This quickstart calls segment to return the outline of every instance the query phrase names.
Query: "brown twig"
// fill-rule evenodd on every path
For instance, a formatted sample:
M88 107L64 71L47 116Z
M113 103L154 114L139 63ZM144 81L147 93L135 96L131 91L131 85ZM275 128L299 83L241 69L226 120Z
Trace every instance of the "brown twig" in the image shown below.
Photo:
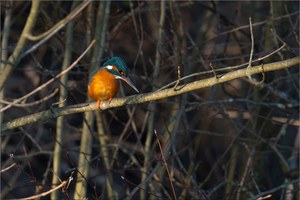
M271 198L272 196L273 195L270 194L266 195L267 196L257 198L256 200L263 200Z
M67 24L77 16L92 0L85 0L65 18L59 22L49 30L42 34L38 36L32 36L30 33L26 34L26 38L29 40L35 41L36 40L40 40L40 41L25 52L22 55L22 57L24 57L35 50L40 46L46 42L48 40L60 30Z
M249 63L247 63L243 64L234 66L225 67L220 69L215 69L215 72L222 72L234 70L241 68L241 67L249 65ZM262 57L256 59L251 62L256 62L261 61L277 53L285 47L287 47L286 46L285 42L281 47L266 55ZM213 73L212 69L207 71L195 73L185 76L180 79L180 81L197 76ZM162 90L171 86L177 83L177 80L166 85L159 89L160 90Z
M245 184L246 177L248 174L253 161L253 157L255 152L255 148L253 148L249 154L246 164L245 169L243 173L242 177L238 185L236 195L236 200L239 200L240 199L241 191L242 187L244 187L244 182Z
M258 22L254 23L253 25L254 27L257 26L265 24L271 21L275 21L286 18L290 18L290 17L295 15L299 15L299 11L298 11L288 14L273 18L270 19L268 18L265 20ZM236 28L230 29L232 30L225 31L219 34L218 34L215 36L208 38L206 41L212 40L222 36L225 35L238 31L243 30L241 29L246 29L250 27L250 25L244 25L240 26Z
M146 192L147 192L144 188L140 187L133 182L127 179L123 176L121 176L121 179L134 186L140 189L141 190L145 191ZM155 194L156 193L148 192L150 195L154 196L159 199L166 199L162 197Z
M36 101L29 103L17 103L4 100L0 99L0 103L6 104L9 105L16 107L29 107L34 106L38 104L40 104L46 101L54 96L58 93L59 89L57 87L51 94L37 101Z
M146 180L149 169L148 167L148 163L150 159L151 155L151 146L153 134L153 130L157 107L156 102L152 102L148 105L148 109L151 111L149 115L147 127L147 132L146 139L144 147L145 151L144 156L144 161L142 169L145 173L142 174L141 179L142 183L145 179ZM160 5L160 14L159 19L157 40L155 56L155 61L153 75L153 81L158 82L159 85L159 81L158 77L160 68L161 56L163 40L164 25L165 21L166 13L166 2L161 0ZM144 200L146 195L145 191L141 190L139 198ZM156 90L155 86L152 86L152 90Z
M299 183L299 177L298 179L287 182L280 185L269 190L262 192L261 192L257 195L253 197L249 198L249 200L251 199L252 200L254 199L259 200L267 199L272 197L272 193L276 192L277 191L287 187L290 184L294 184Z
M93 40L83 53L67 68L57 75L49 80L47 82L40 86L35 89L27 94L20 98L15 100L14 103L17 103L27 98L32 95L41 90L51 83L58 79L59 78L63 75L65 74L78 64L78 63L82 58L90 49L95 43L97 41ZM0 111L1 112L5 111L6 110L12 106L13 105L7 105L7 106L2 108Z
M177 70L177 79L176 83L174 87L174 90L177 90L177 86L179 85L181 78L181 69L180 65L178 65Z
M56 134L55 139L56 141L54 147L53 156L53 160L52 164L53 168L52 185L57 185L61 180L58 179L61 173L62 165L61 167L62 159L61 160L62 152L62 147L64 135L65 125L64 121L65 121L64 117L59 117L56 121ZM66 32L66 42L65 46L64 57L62 66L62 70L64 70L71 64L72 56L73 43L74 31L74 21L72 21L67 25ZM66 102L65 100L68 96L66 87L68 80L68 75L66 74L60 77L60 87L59 100L57 101L62 102L57 106L61 107L65 106ZM76 13L73 11L79 10L81 10L77 12L78 13L88 4L86 4L82 6L83 3L87 3L87 1L82 3L80 7L75 8L80 2L75 0L72 4L71 10L73 10L69 15L70 17L71 13ZM51 199L59 199L59 193L60 192L56 191L52 193L51 194ZM71 17L68 19L70 20L73 18ZM77 14L72 15L75 17L76 15ZM66 22L68 18L67 16L66 20Z
M37 195L32 195L34 196L27 197L16 199L13 200L24 200L37 199L41 197L44 197L61 188L65 191L69 185L70 183L73 179L73 177L71 176L67 179L69 180L64 181L59 185L54 188L51 189L47 191Z
M32 1L31 9L24 28L20 37L19 37L17 45L12 54L9 58L7 63L4 68L5 69L1 69L0 88L1 91L3 87L10 74L11 74L13 70L15 65L19 62L20 58L20 56L26 44L27 40L26 35L30 33L32 30L34 26L37 19L39 7L40 7L40 1Z
M0 173L2 173L10 169L16 165L15 161L14 163L13 163L9 166L5 168L0 170Z
M209 63L209 65L211 69L211 71L212 71L215 78L218 78L216 72L215 68L214 70L214 65L211 63Z
M95 118L93 112L85 112L84 115L82 131L80 146L80 153L78 161L78 166L77 173L81 173L81 177L77 177L74 194L74 199L80 199L85 198L87 191L87 184L86 177L88 177L90 168L89 166L84 164L91 161L92 143L93 140L92 135L93 131L91 127L93 127ZM93 49L93 53L91 59L91 64L89 73L89 77L91 77L93 73L97 68L97 66L100 61L104 51L104 45L110 9L111 1L100 1L98 5L97 14L97 18L95 26L96 26L95 32L95 36L97 41ZM111 192L110 196L112 196L112 192L113 191L109 189L106 191Z
M160 150L161 155L163 160L163 163L165 166L169 179L173 194L174 199L176 200L177 198L177 197L173 184L172 178L168 168L168 166L165 158L163 149L160 143L160 141L157 134L157 132L154 128L154 132L156 136L158 145Z
M251 17L249 17L250 30L251 38L251 48L248 65L247 68L248 69L252 67L252 63L254 48L254 42L253 29ZM258 82L254 79L252 78L250 74L247 74L247 76L252 83L256 85L259 85L263 83L265 79L265 75L263 71L262 74L263 77L262 80Z

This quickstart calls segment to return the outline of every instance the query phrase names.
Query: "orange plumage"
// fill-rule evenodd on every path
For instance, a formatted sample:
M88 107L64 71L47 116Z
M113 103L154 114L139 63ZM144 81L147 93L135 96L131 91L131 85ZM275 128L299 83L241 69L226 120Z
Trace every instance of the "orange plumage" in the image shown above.
M119 84L118 79L122 80L125 82L138 93L139 93L138 89L136 88L127 74L128 71L127 66L125 62L122 58L118 57L113 57L106 62L105 62L103 67L92 76L90 83L88 87L88 93L91 98L98 101L97 105L99 109L101 101L105 100L109 100L109 104L116 95L117 93L119 88Z
M102 100L107 100L111 101L116 95L118 91L119 87L119 82L115 77L115 76L110 73L105 68L95 73L88 87L88 93L91 98L98 101L98 107L100 107L100 104Z

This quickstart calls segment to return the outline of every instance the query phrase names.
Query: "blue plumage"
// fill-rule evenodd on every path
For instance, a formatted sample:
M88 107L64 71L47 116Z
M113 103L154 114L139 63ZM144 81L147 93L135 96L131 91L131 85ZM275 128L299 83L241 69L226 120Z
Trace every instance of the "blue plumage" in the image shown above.
M118 57L113 57L107 61L103 64L104 67L109 65L117 67L119 71L121 71L125 73L126 75L128 72L128 68L125 61L122 58Z

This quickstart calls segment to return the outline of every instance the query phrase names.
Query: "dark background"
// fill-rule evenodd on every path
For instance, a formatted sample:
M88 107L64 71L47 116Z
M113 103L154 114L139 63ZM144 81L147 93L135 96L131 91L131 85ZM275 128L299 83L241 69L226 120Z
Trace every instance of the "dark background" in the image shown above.
M113 178L113 188L118 194L118 199L125 199L141 181L141 177L144 172L141 166L146 166L148 176L161 158L161 154L153 131L156 130L163 147L170 143L173 145L166 157L177 197L181 199L247 199L271 194L270 199L287 199L288 187L294 186L291 190L292 199L299 199L299 184L288 184L299 179L299 78L299 68L293 67L288 69L266 73L264 83L257 86L247 78L242 78L182 95L153 102L107 110L102 115L106 122L104 126L108 137L107 148L113 163L110 169L104 169L102 155L99 150L96 126L90 128L93 134L92 161L86 163L90 170L89 175L86 179L89 199L108 199L104 179L109 173ZM169 1L165 3L165 18L161 41L158 42L161 2L127 1L111 2L103 54L100 65L112 56L119 56L125 59L130 69L129 75L141 93L155 91L176 80L178 76L178 64L180 67L181 77L194 74L191 78L186 79L179 84L192 82L214 76L209 70L214 69L218 76L234 69L220 70L226 67L248 64L251 47L249 16L253 22L254 49L253 60L263 57L273 52L286 43L284 48L262 60L252 63L254 65L286 60L299 55L299 1L244 1L240 2ZM50 189L52 177L52 154L56 140L56 119L31 124L11 131L2 132L1 141L1 169L16 163L10 170L1 173L1 199L27 197ZM66 36L65 27L35 51L21 59L8 79L3 90L3 99L10 101L25 95L60 72L64 55ZM62 173L59 177L63 180L67 179L72 171L76 171L83 123L83 113L65 116L62 161ZM91 64L90 56L85 56L76 67L68 73L66 106L87 102L88 75ZM72 2L42 1L38 18L32 34L37 35L46 31L71 12ZM80 55L90 42L87 37L87 30L91 30L93 35L97 29L95 25L88 27L87 18L91 14L94 23L99 2L94 0L91 13L84 9L74 20L72 62ZM12 21L9 37L9 47L0 51L12 53L23 29L31 6L30 1L12 1ZM173 194L170 185L170 179L165 172L165 167L162 163L160 168L144 187L147 199L173 199ZM20 108L13 107L1 113L4 122L32 113L57 107L58 94L36 106ZM25 101L33 102L48 96L61 84L56 81ZM72 199L76 176L66 192L60 191L60 199ZM149 161L145 161L145 142L148 134L153 134L151 144L152 148L148 155ZM134 94L133 90L123 83L122 91L117 96L125 96ZM1 31L3 26L7 2L1 1ZM158 76L153 73L157 52L160 56ZM37 42L27 42L25 50L31 47ZM262 79L262 75L252 77L258 81ZM133 198L139 199L140 188Z

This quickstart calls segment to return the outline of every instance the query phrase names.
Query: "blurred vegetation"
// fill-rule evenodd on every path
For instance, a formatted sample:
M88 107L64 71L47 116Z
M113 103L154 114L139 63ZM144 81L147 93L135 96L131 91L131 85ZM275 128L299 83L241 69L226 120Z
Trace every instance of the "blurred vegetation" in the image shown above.
M1 131L1 199L15 199L47 193L42 199L154 199L270 199L299 200L299 68L295 66L281 70L234 80L211 87L148 103L105 110L74 114L35 123L7 131ZM123 57L130 68L130 75L142 94L158 90L172 82L168 87L178 89L183 84L215 76L220 77L227 72L246 67L253 49L253 66L291 59L299 55L299 1L243 1L239 2L171 1L40 1L1 1L0 124L5 123L28 114L91 101L87 96L88 73L114 55ZM24 96L57 75L79 57L94 38L97 42L72 70L32 95L20 100ZM134 92L124 84L117 97L130 95ZM249 16L252 22L254 44L252 48ZM157 139L161 143L166 161L165 166ZM177 79L193 75L181 81L175 86Z

